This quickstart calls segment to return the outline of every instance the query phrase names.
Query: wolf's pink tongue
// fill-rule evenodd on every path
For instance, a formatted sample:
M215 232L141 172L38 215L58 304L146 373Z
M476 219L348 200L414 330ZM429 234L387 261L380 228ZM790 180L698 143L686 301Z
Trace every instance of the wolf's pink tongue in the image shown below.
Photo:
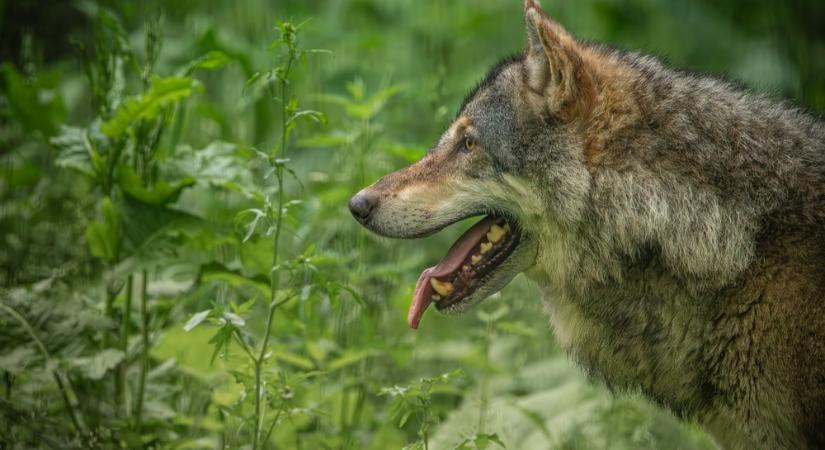
M452 246L439 264L423 271L416 285L408 313L407 323L412 329L417 329L422 316L431 302L434 291L430 283L430 278L439 278L455 272L482 240L489 229L499 219L489 216L480 221L463 234Z

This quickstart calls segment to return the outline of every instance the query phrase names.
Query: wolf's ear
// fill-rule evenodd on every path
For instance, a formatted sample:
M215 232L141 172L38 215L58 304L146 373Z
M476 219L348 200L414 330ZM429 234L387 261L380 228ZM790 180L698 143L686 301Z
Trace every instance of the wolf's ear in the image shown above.
M528 87L533 91L543 94L551 111L561 113L566 109L588 103L582 96L590 92L591 78L580 56L578 45L573 37L560 25L548 17L535 0L524 0L524 16L528 39L528 46L524 62Z

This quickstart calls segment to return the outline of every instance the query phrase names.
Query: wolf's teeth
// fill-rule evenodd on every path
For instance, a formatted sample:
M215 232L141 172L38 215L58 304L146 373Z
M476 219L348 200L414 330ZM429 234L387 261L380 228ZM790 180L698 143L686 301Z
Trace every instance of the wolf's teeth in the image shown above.
M495 243L499 241L508 231L497 225L493 225L490 229L486 236L490 242Z
M490 251L492 247L492 243L486 242L488 243L481 243L480 246L480 253L483 254L484 254Z
M449 296L453 292L454 288L452 283L439 281L435 278L431 278L430 281L431 285L437 293L443 296Z
M432 295L431 298L433 301L437 301L441 300L442 297L440 295L434 294L436 295Z
M462 267L462 271L467 272L470 270L470 266L468 265L463 265Z
M509 232L511 229L509 223L505 223L503 227L503 228L505 232Z
M477 265L481 260L482 259L480 255L472 255L471 259L471 263L474 265Z

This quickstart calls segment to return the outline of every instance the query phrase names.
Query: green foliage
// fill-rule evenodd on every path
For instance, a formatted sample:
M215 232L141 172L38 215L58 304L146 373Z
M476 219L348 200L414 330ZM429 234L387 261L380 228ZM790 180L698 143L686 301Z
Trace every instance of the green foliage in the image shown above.
M115 111L112 118L101 124L101 131L110 138L118 138L143 121L155 120L169 105L187 98L196 92L202 91L202 86L195 80L188 77L180 77L172 76L164 78L156 77L152 79L150 88L140 96L129 98Z
M58 124L62 121L65 114L63 99L57 92L59 80L59 75L55 72L43 74L31 80L26 80L22 74L13 65L5 63L0 68L4 76L7 107L10 113L23 128L27 132L38 132L47 137L54 134Z
M460 443L456 448L456 450L485 450L485 449L497 446L501 448L506 448L503 442L498 437L496 434L477 433L471 436L470 436Z
M343 448L347 449L713 448L707 436L634 396L614 398L603 387L588 383L557 349L533 287L519 279L472 314L451 318L429 313L416 334L404 326L405 310L419 270L434 262L466 223L420 242L389 241L369 235L348 216L347 198L382 175L419 158L444 129L463 96L497 58L520 50L524 40L519 5L508 2L384 2L369 0L326 2L206 1L198 4L176 0L137 8L127 2L68 2L85 23L60 20L74 52L64 51L35 24L20 24L11 13L0 20L27 42L0 70L0 448ZM822 25L814 20L775 21L794 14L794 8L760 0L744 11L732 1L675 2L660 0L545 2L546 9L579 36L665 54L678 65L728 72L752 84L769 87L823 109L822 49L809 44ZM816 18L817 2L801 2L798 8Z
M97 257L108 263L114 263L118 258L119 250L121 242L120 221L119 215L111 201L108 197L103 199L101 203L102 215L102 220L89 223L84 233L92 255Z
M392 409L393 416L397 418L398 427L404 427L412 416L419 416L419 424L417 433L421 441L414 444L410 448L419 447L425 449L429 448L429 430L436 422L433 412L432 396L436 393L447 393L454 392L450 387L449 383L454 379L463 376L463 372L458 369L451 372L445 373L435 377L426 377L405 386L396 386L382 388L378 395L388 395L396 399Z

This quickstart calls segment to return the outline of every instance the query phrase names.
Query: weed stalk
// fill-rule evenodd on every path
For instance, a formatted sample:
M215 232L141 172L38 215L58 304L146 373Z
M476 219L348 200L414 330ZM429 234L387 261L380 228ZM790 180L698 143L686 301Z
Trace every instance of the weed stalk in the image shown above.
M140 301L141 325L141 361L138 384L136 399L136 404L134 413L138 428L140 428L144 399L146 378L149 367L149 314L147 306L147 271L143 270L141 278Z
M287 122L289 117L289 79L293 63L296 58L296 51L295 42L290 35L283 39L288 49L286 63L281 67L277 77L280 85L281 129L280 145L276 147L270 156L270 163L274 165L274 171L277 181L277 200L275 206L274 230L272 242L272 268L270 272L270 296L264 333L260 350L254 361L255 371L255 406L254 419L253 450L258 450L265 416L262 412L262 403L265 388L262 375L263 365L267 356L268 346L272 331L272 325L277 308L290 297L285 298L279 302L277 299L280 288L279 253L279 244L284 212L284 164L279 161L278 157L284 158L287 152L288 138ZM284 28L292 26L289 24L283 24Z
M128 359L128 341L130 333L131 316L133 289L133 275L127 277L124 309L121 330L121 339L120 346L124 356L123 360L119 366L119 375L116 385L116 397L121 403L124 409L124 418L129 415L128 403L126 397L126 391L125 387L127 383Z

